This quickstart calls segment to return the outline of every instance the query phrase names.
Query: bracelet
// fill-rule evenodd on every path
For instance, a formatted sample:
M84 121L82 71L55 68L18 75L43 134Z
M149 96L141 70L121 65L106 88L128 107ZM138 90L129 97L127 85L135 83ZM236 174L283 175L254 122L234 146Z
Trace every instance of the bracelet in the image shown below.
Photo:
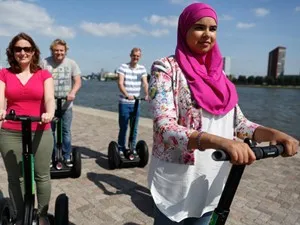
M203 131L199 132L199 133L197 137L197 147L199 151L204 151L204 150L201 146L201 142L200 141L201 137L204 132Z

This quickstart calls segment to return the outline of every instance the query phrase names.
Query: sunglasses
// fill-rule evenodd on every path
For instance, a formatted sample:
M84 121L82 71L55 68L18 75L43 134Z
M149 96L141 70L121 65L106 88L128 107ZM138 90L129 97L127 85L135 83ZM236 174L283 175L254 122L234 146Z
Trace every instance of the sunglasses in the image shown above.
M21 47L15 46L14 48L14 52L22 52L20 51L24 50L24 52L28 53L32 52L33 48L32 50L32 47Z

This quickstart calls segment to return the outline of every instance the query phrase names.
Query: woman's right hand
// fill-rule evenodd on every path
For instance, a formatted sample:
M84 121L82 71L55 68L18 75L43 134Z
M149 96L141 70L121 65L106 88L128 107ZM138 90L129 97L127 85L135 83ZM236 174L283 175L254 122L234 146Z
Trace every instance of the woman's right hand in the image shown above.
M255 161L256 159L256 157L254 153L249 146L249 145L243 142L236 141L232 140L227 140L224 146L223 150L227 152L229 155L231 159L231 163L235 165L241 165L245 164L249 165Z
M5 120L6 114L6 110L2 109L0 111L0 121L1 121Z

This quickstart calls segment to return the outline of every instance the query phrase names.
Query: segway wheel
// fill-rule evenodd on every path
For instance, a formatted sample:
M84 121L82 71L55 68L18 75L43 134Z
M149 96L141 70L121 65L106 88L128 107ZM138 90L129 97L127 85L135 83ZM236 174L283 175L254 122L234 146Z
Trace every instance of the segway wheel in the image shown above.
M149 158L149 154L148 147L145 141L141 140L139 141L138 142L136 146L136 150L138 154L140 159L139 164L138 166L142 168L146 166L148 163Z
M82 162L81 161L81 154L78 149L74 148L72 151L73 159L73 164L72 173L71 177L74 178L79 178L81 175Z
M68 196L67 198L66 194L61 194L56 198L55 207L55 219L54 217L55 223L53 224L58 225L65 225L69 224L69 213Z
M52 214L48 214L48 218L50 225L55 225L55 219L53 215Z
M114 169L119 168L120 163L120 159L118 151L118 144L116 142L112 141L113 142L110 142L108 149L108 165L109 169Z
M9 202L10 201L6 198L4 198L0 200L0 225L13 225L13 222L14 218L12 218Z

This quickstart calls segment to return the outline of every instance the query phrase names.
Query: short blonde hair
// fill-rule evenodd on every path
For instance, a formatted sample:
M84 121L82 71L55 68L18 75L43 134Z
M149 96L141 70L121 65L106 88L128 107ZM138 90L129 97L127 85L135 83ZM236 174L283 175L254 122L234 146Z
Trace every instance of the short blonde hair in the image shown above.
M50 50L53 51L54 47L54 46L59 45L60 45L64 46L66 51L69 49L67 44L66 41L65 41L61 39L56 39L51 43L50 48Z
M133 53L138 52L142 53L141 49L136 47L134 47L131 51L130 55L133 55Z

